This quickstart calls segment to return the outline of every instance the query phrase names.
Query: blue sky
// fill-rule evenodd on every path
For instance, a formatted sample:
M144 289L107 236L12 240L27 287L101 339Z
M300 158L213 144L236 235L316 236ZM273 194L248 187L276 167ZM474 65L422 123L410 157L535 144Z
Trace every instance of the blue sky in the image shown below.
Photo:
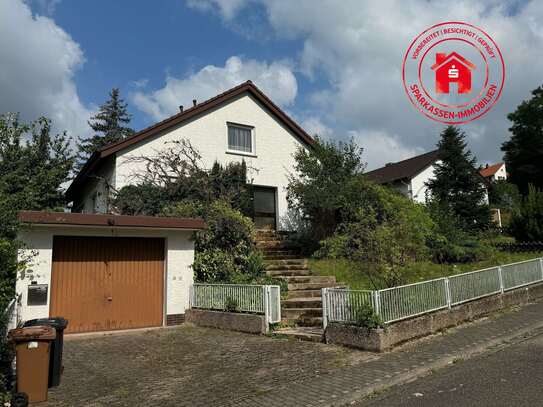
M371 168L427 151L434 147L442 126L423 117L408 101L401 82L401 60L412 39L430 25L449 20L465 21L484 28L498 43L507 62L506 85L500 102L482 119L462 127L468 135L469 145L481 163L501 160L500 144L509 137L507 115L543 81L543 60L533 57L534 50L543 50L543 1L459 0L453 3L437 1L368 0L363 2L356 0L193 0L132 1L0 0L0 111L18 111L28 121L42 114L52 117L56 130L66 130L74 137L86 136L89 131L86 120L106 98L111 87L119 87L133 115L133 127L137 130L175 113L179 104L189 105L194 97L200 101L250 78L310 133L334 139L352 138L365 149L364 157Z

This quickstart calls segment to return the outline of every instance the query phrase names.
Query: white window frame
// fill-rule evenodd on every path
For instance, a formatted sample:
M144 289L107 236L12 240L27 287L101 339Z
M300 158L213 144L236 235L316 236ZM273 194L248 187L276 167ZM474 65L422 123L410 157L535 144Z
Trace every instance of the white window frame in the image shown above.
M247 156L252 157L256 157L256 144L255 127L250 125L241 124L232 122L227 122L226 130L226 143L227 147L226 149L226 153L230 154ZM231 127L240 128L251 131L251 147L252 151L250 152L243 151L232 149L230 149L228 138L229 134L229 128Z

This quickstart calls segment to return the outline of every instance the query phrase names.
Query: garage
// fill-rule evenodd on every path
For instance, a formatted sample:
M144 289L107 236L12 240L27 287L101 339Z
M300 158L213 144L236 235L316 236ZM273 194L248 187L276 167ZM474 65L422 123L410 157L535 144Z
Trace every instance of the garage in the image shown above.
M161 326L163 322L164 260L164 239L158 238L55 236L53 242L53 256L51 286L51 315L61 315L71 321L66 332L84 332Z
M16 288L20 298L21 316L23 320L46 317L62 316L70 321L66 333L80 333L154 327L183 323L185 310L189 308L190 287L193 282L194 243L192 237L193 232L202 228L204 224L201 219L170 218L72 213L32 212L20 212L21 230L19 238L26 245L19 255L29 263L20 273Z

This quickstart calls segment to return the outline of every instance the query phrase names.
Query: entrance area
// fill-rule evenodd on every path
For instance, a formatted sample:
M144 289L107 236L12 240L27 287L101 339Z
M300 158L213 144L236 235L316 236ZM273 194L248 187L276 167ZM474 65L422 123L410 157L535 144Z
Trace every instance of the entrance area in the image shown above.
M254 214L254 221L257 229L261 229L276 230L276 188L272 187L265 187L255 186L253 190L254 192L253 206Z
M53 260L52 267L50 316L62 316L69 320L67 332L71 333L161 326L163 322L164 293L164 238L60 236L55 236L53 242Z

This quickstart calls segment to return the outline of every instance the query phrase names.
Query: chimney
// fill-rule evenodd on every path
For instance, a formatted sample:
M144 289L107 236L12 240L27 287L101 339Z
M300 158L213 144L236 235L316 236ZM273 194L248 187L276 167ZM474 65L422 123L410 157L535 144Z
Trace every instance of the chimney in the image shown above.
M195 99L193 99L193 106L196 106L197 102L197 100Z
M183 105L179 105L179 110L182 114L183 110Z

